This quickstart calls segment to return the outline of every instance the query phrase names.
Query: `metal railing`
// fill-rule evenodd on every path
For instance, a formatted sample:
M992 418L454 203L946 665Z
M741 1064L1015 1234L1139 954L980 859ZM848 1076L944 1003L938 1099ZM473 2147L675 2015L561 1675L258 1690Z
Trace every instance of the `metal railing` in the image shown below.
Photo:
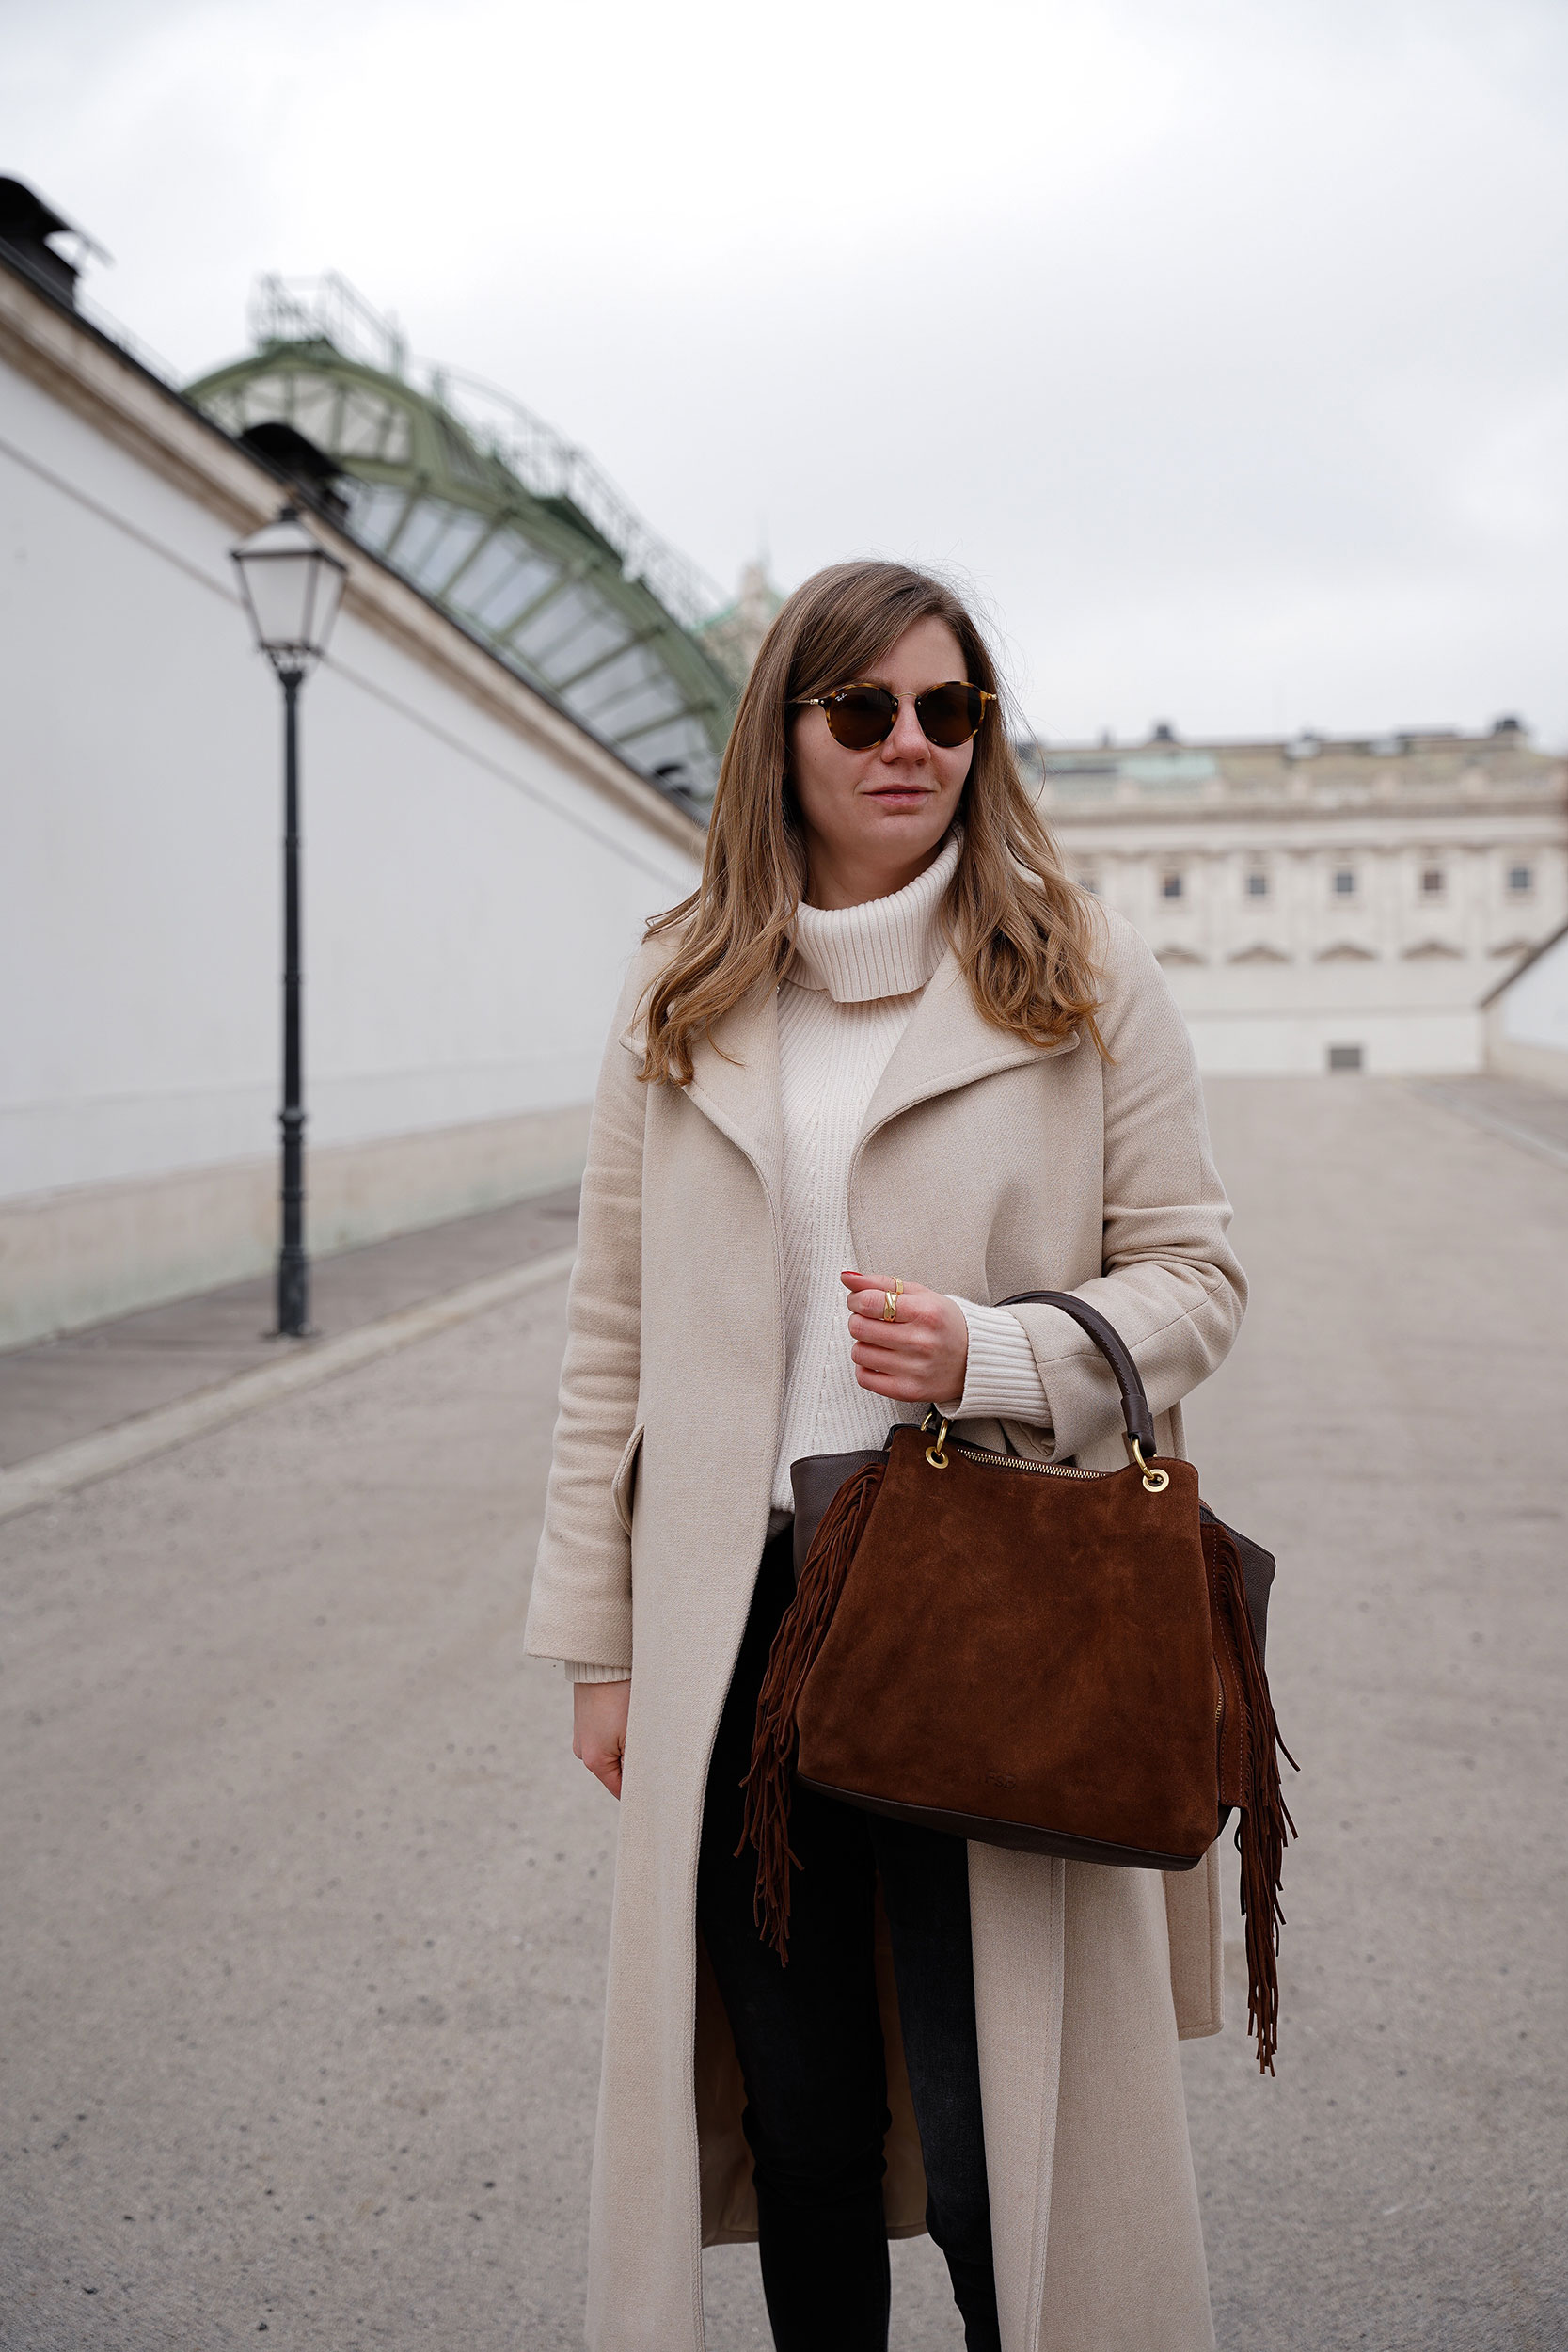
M715 581L651 529L627 499L586 453L503 389L464 372L410 358L405 335L393 318L381 315L342 276L331 272L313 279L264 275L256 281L246 319L256 345L325 340L344 357L410 382L436 404L537 497L568 500L617 553L626 576L642 580L675 619L688 628L697 628L729 602Z

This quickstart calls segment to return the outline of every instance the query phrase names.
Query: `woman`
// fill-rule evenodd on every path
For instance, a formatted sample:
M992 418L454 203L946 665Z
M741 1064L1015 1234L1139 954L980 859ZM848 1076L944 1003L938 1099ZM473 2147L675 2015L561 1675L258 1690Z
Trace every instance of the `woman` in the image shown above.
M554 1454L527 1640L574 1679L575 1752L623 1803L590 2231L589 2341L594 2352L701 2352L701 2246L756 2237L778 2352L881 2352L888 2340L887 2236L929 2229L945 2254L971 2352L1197 2352L1213 2341L1176 2043L1220 2026L1216 1860L1173 1878L974 1847L797 1793L790 1964L782 1970L752 1919L754 1857L735 1851L758 1683L789 1589L790 1461L870 1445L934 1400L977 1441L1114 1469L1124 1463L1117 1390L1085 1335L1052 1308L990 1306L1022 1288L1075 1289L1101 1308L1135 1353L1165 1453L1180 1453L1180 1400L1224 1358L1244 1302L1186 1032L1148 948L1069 883L1017 773L982 633L944 585L897 564L848 564L817 574L786 602L759 652L725 757L698 892L652 924L621 998L594 1104Z

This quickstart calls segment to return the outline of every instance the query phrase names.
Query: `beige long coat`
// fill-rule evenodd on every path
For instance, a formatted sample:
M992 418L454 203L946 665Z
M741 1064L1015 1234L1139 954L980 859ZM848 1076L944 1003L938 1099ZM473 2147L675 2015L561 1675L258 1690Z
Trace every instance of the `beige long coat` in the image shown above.
M593 1118L555 1450L526 1639L533 1654L633 1665L592 2202L588 2334L591 2352L702 2352L700 2246L755 2233L738 2065L694 1925L695 1870L707 1761L765 1539L785 1365L778 1251L781 1126L775 991L763 988L731 1015L685 1089L640 1084L633 1011L660 950L652 944L634 961L606 1055ZM936 969L872 1099L851 1167L849 1210L857 1263L985 1302L1024 1288L1071 1288L1101 1307L1135 1352L1166 1453L1180 1451L1179 1402L1224 1359L1244 1302L1187 1035L1158 967L1133 930L1112 915L1101 1025L1111 1062L1083 1040L1042 1052L986 1024L950 951ZM1213 2340L1176 2043L1220 2026L1220 1939L1216 1859L1169 1877L970 1847L977 2015L999 2304L1006 2352L1204 2352ZM1021 1309L1053 1410L1054 1451L1096 1468L1124 1463L1117 1388L1085 1336L1054 1310ZM894 2233L923 2228L924 2182L902 2070L890 1974L884 1994L893 2107L886 2208ZM1008 1425L1011 1442L1038 1453L1041 1434ZM993 1422L963 1433L997 1443Z

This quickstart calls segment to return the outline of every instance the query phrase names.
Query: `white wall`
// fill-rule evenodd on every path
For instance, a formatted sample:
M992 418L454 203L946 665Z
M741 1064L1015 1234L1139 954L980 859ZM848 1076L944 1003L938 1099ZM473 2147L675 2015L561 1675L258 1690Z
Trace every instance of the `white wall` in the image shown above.
M1568 933L1549 945L1500 994L1497 1005L1501 1033L1512 1041L1568 1053Z
M1493 999L1486 1010L1486 1058L1488 1067L1500 1074L1525 1079L1568 1094L1568 931L1552 941L1525 970Z
M1236 1075L1324 1072L1332 1046L1360 1046L1362 1069L1383 1075L1456 1073L1479 1070L1482 1056L1482 1023L1469 992L1475 985L1473 973L1455 960L1338 961L1295 965L1269 963L1167 967L1167 978L1190 1026L1201 1070Z
M280 1024L281 694L269 667L251 648L227 554L236 533L216 514L31 379L0 362L0 659L5 663L0 882L0 1205L79 1186L118 1187L261 1158L275 1151ZM558 1181L561 1110L587 1101L618 984L645 916L690 889L697 867L676 840L366 619L343 612L327 665L306 687L303 707L307 1079L312 1147L342 1147L538 1116L555 1157L537 1178ZM197 1248L184 1274L164 1272L156 1295L250 1265L255 1241L237 1258ZM428 1154L418 1217L431 1214ZM146 1295L130 1267L123 1297Z
M1354 1006L1343 1012L1316 1011L1291 1015L1187 1015L1199 1068L1207 1074L1253 1075L1323 1073L1333 1048L1358 1048L1362 1072L1378 1075L1424 1075L1475 1072L1482 1065L1481 1017L1476 1012L1386 1011Z

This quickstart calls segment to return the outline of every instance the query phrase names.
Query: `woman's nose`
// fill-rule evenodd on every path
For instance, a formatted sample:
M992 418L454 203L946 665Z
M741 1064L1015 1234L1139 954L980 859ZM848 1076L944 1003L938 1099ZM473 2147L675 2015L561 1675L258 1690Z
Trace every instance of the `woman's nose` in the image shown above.
M919 722L912 696L900 701L893 730L881 747L884 760L904 760L924 761L928 757L929 746Z

